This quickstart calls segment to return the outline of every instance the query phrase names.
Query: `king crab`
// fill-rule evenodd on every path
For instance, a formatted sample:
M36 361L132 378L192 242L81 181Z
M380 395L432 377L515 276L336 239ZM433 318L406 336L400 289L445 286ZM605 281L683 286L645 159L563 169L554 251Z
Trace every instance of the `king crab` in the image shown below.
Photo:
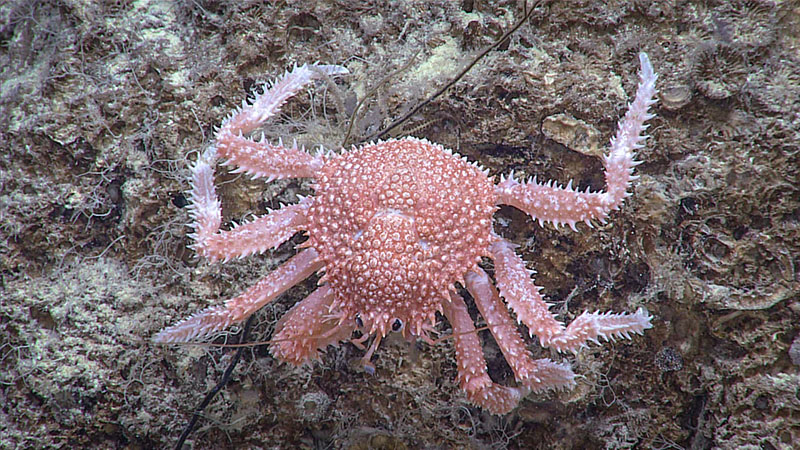
M183 342L209 335L241 321L316 271L325 271L316 290L289 310L277 324L270 350L277 359L298 365L317 357L320 349L348 339L360 346L373 338L363 359L366 370L374 370L369 359L390 331L431 342L437 311L445 316L453 329L460 385L472 402L498 414L510 412L527 392L573 385L574 374L568 364L532 358L505 304L545 348L576 352L588 342L629 336L651 327L651 316L641 308L632 314L583 313L565 327L552 314L513 245L492 231L492 216L501 204L513 205L539 221L574 226L579 222L605 221L609 212L621 206L632 176L634 150L642 146L649 106L654 102L656 76L646 54L640 54L640 82L636 96L620 125L605 161L606 192L574 191L570 186L517 181L512 174L495 185L487 170L434 143L414 138L375 142L344 152L312 155L295 146L275 145L245 137L274 115L285 101L313 79L349 73L344 67L331 65L304 65L287 72L261 95L226 120L216 134L216 144L200 155L192 170L190 210L195 231L193 249L211 262L245 256L276 247L303 229L309 236L301 251L244 292L220 306L211 307L158 332L154 341L165 343ZM227 231L221 229L221 210L214 183L214 167L218 158L255 178L275 179L312 177L315 194ZM454 287L457 282L466 287L518 381L515 387L500 385L490 379L480 342L465 303ZM494 259L496 285L478 264L482 257ZM362 332L361 338L351 339L356 328Z

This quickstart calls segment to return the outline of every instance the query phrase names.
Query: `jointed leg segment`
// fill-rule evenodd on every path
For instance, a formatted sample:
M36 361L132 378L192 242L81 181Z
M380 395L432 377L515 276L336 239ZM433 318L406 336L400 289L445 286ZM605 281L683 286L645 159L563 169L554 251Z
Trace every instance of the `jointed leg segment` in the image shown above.
M605 173L607 188L606 192L581 192L572 189L571 181L564 188L552 183L542 184L534 180L520 183L511 175L507 178L502 178L495 190L496 203L511 205L525 212L541 223L551 222L557 225L566 224L574 229L577 222L586 222L589 226L594 219L604 221L608 214L619 207L624 199L629 195L626 191L633 176L631 171L637 163L634 159L634 151L642 146L641 142L648 136L642 134L648 126L643 123L654 116L647 111L654 102L656 76L646 54L641 53L639 57L641 66L640 81L635 98L625 116L620 122L616 137L611 140L611 148L609 154L604 157Z
M287 312L276 325L270 349L272 354L280 360L299 365L316 358L319 350L349 338L355 327L352 321L343 321L336 317L328 317L330 313L330 307L334 299L334 294L329 285L321 285Z
M324 266L319 260L317 252L312 249L305 249L271 272L254 285L241 294L227 301L224 306L213 306L193 315L170 327L163 329L154 337L154 341L163 343L186 342L199 337L205 337L212 333L222 330L235 323L241 322L268 303Z
M585 312L574 320L566 327L555 319L548 309L548 305L541 296L539 287L534 284L524 262L515 252L511 243L499 238L489 248L495 263L495 276L500 292L519 320L527 326L531 334L535 334L543 346L562 351L576 351L585 345L587 340L597 342L597 338L614 339L618 337L630 338L630 333L641 333L651 327L651 317L642 308L633 314L591 313Z
M480 340L475 329L473 322L462 299L455 294L451 294L450 302L443 302L443 311L453 329L458 367L458 378L460 386L466 393L469 400L473 403L483 407L495 414L504 414L512 410L518 403L524 394L524 389L503 386L493 382L489 376Z
M214 169L218 155L253 177L266 176L271 178L304 177L313 176L323 163L322 157L313 157L294 146L290 148L268 144L263 140L257 142L242 136L251 132L276 113L282 104L310 81L324 75L333 76L348 73L344 67L324 65L314 66L302 65L285 74L249 105L245 105L225 121L217 133L216 144L200 154L192 169L190 204L189 208L195 230L191 237L196 241L192 247L202 256L212 261L241 257L275 247L286 241L306 224L306 210L311 202L302 200L299 204L286 206L228 231L221 231L221 208L214 184ZM155 337L156 342L180 342L207 335L244 319L288 289L323 267L316 250L308 249L299 253L240 295L230 300L222 307L211 307L159 332Z
M515 375L515 379L524 386L532 390L559 389L573 384L574 374L568 365L556 363L548 359L533 360L520 333L508 312L490 278L481 268L467 273L465 280L467 289L473 297L480 313L486 321L489 329Z
M258 143L242 135L251 132L276 113L281 105L305 85L322 74L333 75L347 73L345 68L338 66L313 66L303 65L286 74L250 104L246 105L223 123L216 136L216 146L209 148L201 154L192 169L190 209L196 231L192 236L195 240L194 248L198 253L212 261L244 256L277 246L289 238L305 224L304 212L308 205L304 202L283 208L230 231L220 231L221 219L221 207L214 185L214 168L218 157L226 158L227 164L238 166L237 171L246 173L254 177L266 176L270 179L298 177L313 177L323 164L322 156L314 157L297 148L296 144L289 148L269 144L263 138Z
M312 156L293 144L291 148L267 143L263 138L257 142L243 136L250 133L277 113L282 104L308 83L323 76L335 76L349 73L345 67L333 65L304 65L295 68L276 81L249 105L243 104L242 108L222 124L216 136L218 156L225 159L227 164L237 166L237 171L246 173L254 177L267 177L271 179L302 177L312 177L322 167L323 163L321 156Z

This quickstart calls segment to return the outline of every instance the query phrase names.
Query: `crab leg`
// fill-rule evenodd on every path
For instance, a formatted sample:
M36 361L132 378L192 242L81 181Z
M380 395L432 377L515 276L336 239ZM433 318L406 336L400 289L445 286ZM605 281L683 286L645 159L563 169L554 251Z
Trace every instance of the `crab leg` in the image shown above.
M443 311L453 329L458 367L458 377L460 386L466 393L469 401L487 409L494 414L506 414L514 408L525 393L523 389L499 385L491 380L489 376L480 341L478 337L472 320L463 301L458 295L451 293L450 301L442 301Z
M526 325L531 333L538 337L542 345L561 351L577 351L589 340L596 342L599 336L608 340L622 337L630 339L630 333L642 334L645 329L651 328L651 316L640 308L635 314L590 313L585 312L573 321L565 328L549 311L548 306L540 293L540 287L536 286L530 277L531 273L525 267L525 263L514 251L514 245L498 237L490 246L489 250L495 263L495 277L501 294L520 321Z
M355 326L353 321L343 321L334 316L330 316L330 308L335 296L329 285L322 285L293 307L283 316L276 326L271 347L271 353L277 358L295 365L299 365L318 357L318 350L350 338Z
M474 299L479 311L486 321L490 331L515 375L515 379L530 389L536 391L564 388L573 384L574 373L568 365L556 363L548 359L533 360L516 326L488 276L481 268L467 273L465 277L466 287Z
M167 343L184 342L219 331L235 323L241 322L268 303L321 268L325 265L318 259L318 253L313 249L305 249L285 262L254 285L241 294L227 301L224 306L216 306L210 307L183 320L172 326L161 330L154 338L155 342Z
M213 262L220 259L226 260L264 251L276 247L288 239L306 223L305 211L311 201L307 200L295 205L290 205L257 218L253 221L236 227L229 231L220 231L221 219L221 206L214 187L213 167L215 156L214 149L210 148L199 157L192 168L192 173L189 210L195 232L190 236L196 241L192 246L199 254Z
M225 164L237 166L236 172L244 172L254 177L266 177L270 180L283 178L304 177L312 177L324 165L321 156L313 156L298 148L295 142L290 149L283 146L282 141L277 145L268 144L262 136L261 141L255 141L243 136L253 131L268 119L276 114L282 104L304 86L313 80L325 76L335 76L349 73L345 67L333 65L302 65L285 74L270 86L249 105L243 103L242 108L229 117L222 125L216 134L216 144L218 156L226 160Z
M192 167L190 199L190 212L195 230L192 236L196 241L193 247L198 253L212 261L245 256L275 247L287 240L306 223L304 213L308 202L285 207L229 231L220 231L221 217L221 207L214 185L214 168L218 157L226 158L226 163L238 166L237 172L245 172L254 177L282 178L299 177L311 177L323 166L323 159L319 156L313 157L295 146L288 148L250 140L242 135L252 131L277 112L280 106L306 84L323 74L332 76L347 73L345 67L324 65L316 66L303 65L286 74L249 105L245 106L225 121L217 133L216 144L203 152Z
M638 164L634 159L634 151L642 146L642 142L647 136L642 134L647 127L644 122L654 116L647 111L654 102L656 76L646 54L640 53L640 81L635 98L625 116L620 122L616 137L612 139L610 152L604 158L605 174L607 190L603 192L577 191L573 190L571 180L565 188L551 183L541 184L535 180L519 183L512 174L507 178L502 178L495 189L496 204L506 204L518 208L540 222L552 222L557 225L568 224L574 231L576 222L584 222L591 226L591 220L595 219L604 221L609 213L618 208L629 194L626 191L630 183L634 166Z

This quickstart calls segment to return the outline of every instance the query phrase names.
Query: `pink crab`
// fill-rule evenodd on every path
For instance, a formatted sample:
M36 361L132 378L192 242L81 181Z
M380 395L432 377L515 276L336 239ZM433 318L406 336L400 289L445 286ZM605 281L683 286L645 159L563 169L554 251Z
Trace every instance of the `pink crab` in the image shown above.
M211 307L157 333L156 342L181 342L203 337L241 321L316 271L325 271L316 290L292 308L277 325L270 351L279 359L298 365L317 357L319 350L348 339L359 345L373 339L363 359L366 369L373 370L370 359L382 340L391 331L430 342L439 312L450 322L454 336L459 381L469 400L495 413L509 413L527 392L572 385L574 374L568 364L532 357L508 310L545 346L560 351L577 351L589 341L629 336L651 327L649 314L641 308L634 314L583 313L565 327L552 314L513 245L492 231L492 216L501 203L517 207L539 221L574 226L579 222L602 221L624 201L635 164L633 154L642 144L649 106L654 102L656 76L646 55L641 53L640 85L605 158L606 192L581 192L549 183L519 182L511 175L495 184L487 171L439 145L413 138L377 142L337 153L311 155L294 145L290 148L245 137L275 114L286 100L315 78L349 73L344 67L329 65L302 65L287 73L253 101L226 120L216 134L216 144L201 154L192 170L191 213L195 230L193 249L210 261L227 260L274 248L302 229L309 234L300 251L249 289L220 306ZM312 177L314 195L227 231L220 230L221 212L214 184L214 167L218 157L253 177L279 178ZM515 376L517 386L503 386L490 379L480 342L465 303L454 287L458 282L467 288ZM483 256L494 260L495 283L478 264ZM360 330L363 336L352 340L354 330Z

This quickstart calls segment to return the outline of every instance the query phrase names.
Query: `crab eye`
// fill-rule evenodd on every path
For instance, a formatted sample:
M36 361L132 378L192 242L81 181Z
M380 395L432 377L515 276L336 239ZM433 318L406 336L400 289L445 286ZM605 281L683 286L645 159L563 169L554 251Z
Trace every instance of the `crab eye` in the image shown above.
M364 325L363 321L358 313L355 316L355 322L357 326L357 327L362 328Z
M392 331L394 332L398 332L402 330L403 328L403 322L399 319L395 318L391 326Z

